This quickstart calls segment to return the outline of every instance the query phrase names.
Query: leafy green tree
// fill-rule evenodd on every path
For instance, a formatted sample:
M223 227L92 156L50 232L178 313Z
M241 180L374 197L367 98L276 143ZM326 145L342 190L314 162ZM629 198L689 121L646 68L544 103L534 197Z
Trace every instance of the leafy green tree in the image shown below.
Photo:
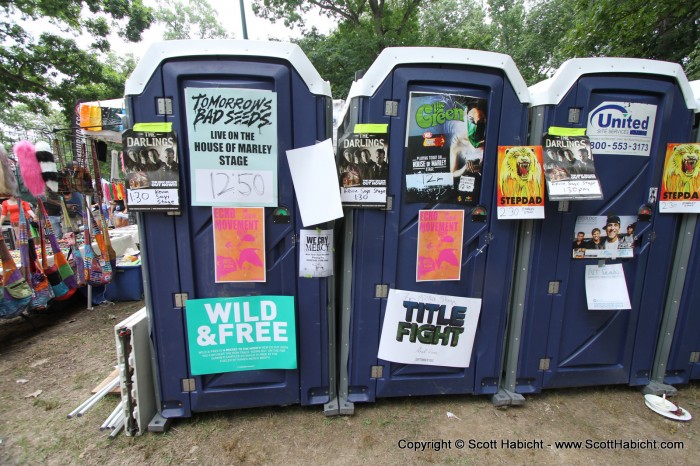
M25 104L18 104L11 107L7 107L0 110L0 120L4 124L0 128L0 140L6 148L10 147L19 141L24 139L34 141L43 139L47 141L55 128L64 128L68 126L65 116L57 108L50 108L46 114L37 113L33 111Z
M338 1L320 0L254 0L253 9L256 14L273 22L282 20L287 27L298 27L305 32L305 37L295 41L304 51L322 76L331 82L333 95L345 97L356 72L366 70L385 47L417 45L419 40L419 6L434 3L417 0L342 0ZM307 29L303 19L314 9L321 15L337 22L337 28L326 36L319 33L315 28Z
M616 56L655 59L679 63L683 65L689 79L700 79L700 0L687 0L683 1L669 0L628 0L624 1L610 0L576 0L574 4L576 16L562 48L562 53L570 57L595 56Z
M304 17L315 9L319 10L319 14L337 22L337 24L356 29L367 37L368 43L364 48L364 52L376 56L384 47L405 45L405 38L415 36L417 32L417 15L420 5L433 3L418 0L292 0L254 0L253 9L256 15L274 22L282 20L287 27L299 27L303 31L307 31Z
M578 0L538 0L534 1L488 0L488 6L494 38L490 50L510 55L514 60L525 81L530 85L549 77L564 60L571 57L566 53L562 53L562 48L567 46L566 37L578 18L574 6Z
M140 41L142 32L149 27L153 19L150 8L144 6L141 0L0 0L1 21L0 19L0 106L4 107L17 103L25 104L31 111L45 114L49 113L49 102L56 102L62 106L66 115L70 113L77 98L91 100L101 97L98 92L99 87L111 94L110 98L123 94L123 80L114 89L106 90L109 85L116 85L112 70L100 61L99 54L109 51L109 34L114 31L123 38L132 42ZM35 36L28 26L41 20L50 25L45 27L44 31ZM89 93L77 95L77 91Z
M463 48L481 50L491 50L494 46L494 34L492 24L488 23L486 13L480 2L473 0L438 0L433 2L427 7L421 9L419 15L419 37L416 45L443 47Z
M190 39L225 39L230 35L217 19L217 13L206 0L166 0L156 9L155 16L156 20L166 26L166 30L163 35L163 40Z

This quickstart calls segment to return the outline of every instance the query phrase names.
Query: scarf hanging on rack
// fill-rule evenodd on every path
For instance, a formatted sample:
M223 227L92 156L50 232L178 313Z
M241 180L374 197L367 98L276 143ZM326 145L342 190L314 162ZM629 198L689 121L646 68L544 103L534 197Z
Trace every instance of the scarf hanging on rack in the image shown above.
M29 219L24 215L23 208L20 211L20 255L25 273L25 278L32 288L33 292L30 302L29 308L33 310L46 310L55 295L48 279L43 270L42 266L38 261L34 241L28 236L29 226ZM42 241L42 259L45 252L45 246L43 242L43 237L39 236Z

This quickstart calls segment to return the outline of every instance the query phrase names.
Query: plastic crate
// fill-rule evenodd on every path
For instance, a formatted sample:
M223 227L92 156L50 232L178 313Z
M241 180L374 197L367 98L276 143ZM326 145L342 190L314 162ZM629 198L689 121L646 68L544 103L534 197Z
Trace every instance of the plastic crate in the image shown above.
M143 289L142 270L140 265L138 266L116 266L113 270L112 282L105 286L105 299L112 301L135 301L143 299Z

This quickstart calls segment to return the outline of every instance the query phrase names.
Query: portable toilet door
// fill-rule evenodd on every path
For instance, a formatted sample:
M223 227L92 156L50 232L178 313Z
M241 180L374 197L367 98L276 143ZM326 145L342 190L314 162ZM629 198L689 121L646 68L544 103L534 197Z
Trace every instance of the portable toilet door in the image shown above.
M657 195L668 142L688 141L691 132L693 99L685 76L680 65L641 59L609 58L585 58L566 61L550 79L530 87L531 103L530 144L541 144L543 134L551 127L586 128L590 138L596 173L605 199L546 202L545 221L535 223L520 237L530 243L517 267L528 274L515 280L527 282L522 293L513 297L512 322L520 322L520 331L508 336L513 348L504 373L515 375L509 388L519 393L530 393L549 388L618 384L643 385L648 382L671 268L679 215L658 215ZM604 232L610 218L610 231L614 233L615 217L619 217L620 235L630 225L634 227L635 245L632 258L602 259L574 259L572 246L578 225L587 225L586 232L597 228ZM597 310L587 302L586 273L594 275L600 270L593 267L605 267L619 278L621 266L627 290L620 286L604 293L603 300L609 299L614 303L599 307L618 308L613 310ZM631 310L620 304L626 296L630 299Z
M700 225L697 221L698 214L694 212L683 213L678 236L678 241L674 254L671 279L665 306L660 336L655 356L651 382L645 388L645 393L662 394L672 394L676 390L670 385L687 383L700 378L700 314L697 310L700 294L696 281L700 275L700 256L697 252L700 247ZM692 139L696 144L696 150L688 153L696 159L693 178L698 179L700 167L696 162L700 157L700 79L689 83L695 97L695 119Z
M371 402L380 397L456 394L491 394L497 391L501 368L503 342L515 244L516 222L496 220L496 165L498 145L523 145L526 139L528 91L510 56L482 51L440 48L386 48L361 78L354 83L346 102L346 112L340 127L338 152L342 152L342 133L351 133L356 124L386 125L388 148L387 204L381 209L346 207L343 273L341 349L339 398L342 412L352 412L354 402ZM393 291L401 308L400 296L419 295L439 306L446 297L481 299L481 310L473 343L466 351L467 368L440 363L441 342L432 346L427 334L417 335L418 328L438 337L448 329L447 318L434 320L418 303L411 316L396 320L396 307L387 311ZM426 116L464 121L470 110L476 108L472 129L484 138L479 186L468 174L454 180L445 155L421 155L423 146L433 144L459 149L460 141L450 139L446 129L426 134L410 126L418 109ZM454 224L464 231L450 233L431 244L437 252L454 253L454 257L419 259L420 243L420 224L430 216L445 218L455 216ZM441 263L454 262L456 275L424 281L424 273L440 269ZM378 355L381 344L400 340L396 358L381 359ZM417 169L428 164L439 167L433 174ZM397 337L396 325L403 325L403 338ZM439 183L443 174L449 177L448 186ZM422 358L414 359L415 352L426 351ZM416 188L416 178L421 178L423 185ZM437 243L449 241L449 248ZM465 112L456 117L458 107Z
M166 41L151 46L126 84L126 96L131 123L170 123L178 141L180 188L180 215L145 211L140 217L147 301L156 361L161 415L166 418L187 417L196 412L274 405L327 403L334 388L329 386L335 357L328 353L332 334L327 316L331 289L328 278L299 279L296 244L301 224L285 150L309 146L330 137L330 86L319 75L298 46L286 43L227 40L207 41ZM291 302L297 332L284 338L294 337L297 346L285 349L286 358L296 358L296 368L260 368L263 358L246 349L252 361L248 369L233 348L209 345L218 356L207 361L214 370L193 370L192 357L209 339L188 328L188 300L250 297L250 308L232 312L216 322L228 325L213 343L235 340L238 323L247 322L246 332L262 320L260 300L270 297L284 297L287 313ZM262 211L254 211L250 217L235 217L254 227L249 233L231 237L227 245L215 244L214 207L237 207L236 216L255 202L237 199L217 201L216 196L225 196L233 189L235 196L255 195L264 197ZM231 269L264 268L264 279L228 280L215 275L222 246L234 248L240 254ZM256 117L246 104L259 101L271 106L265 125L275 123L277 129L261 135L260 114ZM252 162L264 158L269 164L258 178ZM259 341L269 341L274 332L262 327ZM238 367L229 372L226 351L230 352ZM244 250L239 243L262 244ZM195 181L195 168L206 174ZM237 132L246 123L251 130ZM270 307L265 317L274 320ZM241 333L239 341L252 341ZM267 178L276 173L277 183ZM205 109L200 116L194 106ZM216 326L204 333L216 333Z

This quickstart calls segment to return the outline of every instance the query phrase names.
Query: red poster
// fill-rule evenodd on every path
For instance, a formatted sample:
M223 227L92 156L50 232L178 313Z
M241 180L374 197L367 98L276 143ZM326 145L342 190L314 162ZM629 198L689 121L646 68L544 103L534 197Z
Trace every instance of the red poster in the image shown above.
M237 208L213 207L212 212L214 237L215 267L215 282L262 282L266 281L264 218L264 208Z
M422 210L419 212L416 281L460 280L461 271L464 210Z

